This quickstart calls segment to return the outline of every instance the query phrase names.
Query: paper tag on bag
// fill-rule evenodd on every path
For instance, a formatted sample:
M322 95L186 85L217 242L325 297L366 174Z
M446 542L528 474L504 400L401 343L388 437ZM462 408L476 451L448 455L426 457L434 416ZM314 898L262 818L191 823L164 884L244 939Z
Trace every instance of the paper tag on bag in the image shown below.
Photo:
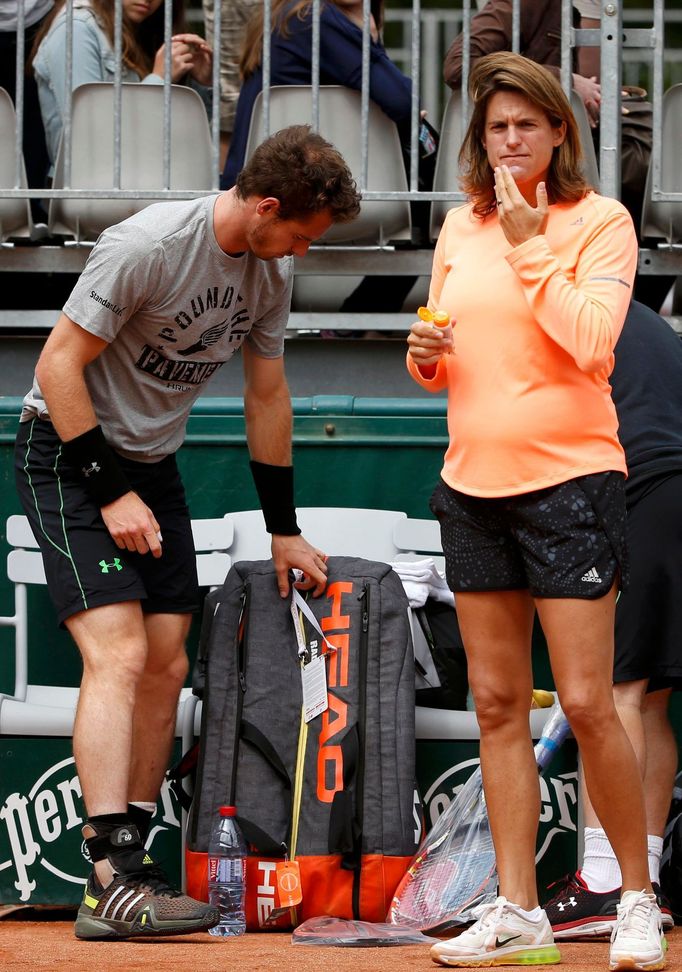
M303 706L305 723L309 722L328 708L327 685L325 661L325 655L319 655L301 668Z
M300 880L300 871L298 862L291 860L276 864L276 876L280 907L293 907L299 904L302 900L302 890Z

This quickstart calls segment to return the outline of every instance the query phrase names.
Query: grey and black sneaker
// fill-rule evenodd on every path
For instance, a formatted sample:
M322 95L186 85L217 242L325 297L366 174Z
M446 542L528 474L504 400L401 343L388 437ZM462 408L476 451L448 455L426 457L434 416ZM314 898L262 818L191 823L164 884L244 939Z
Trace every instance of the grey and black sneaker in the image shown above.
M112 881L103 888L93 871L88 879L83 900L79 909L75 925L75 936L80 939L126 939L137 936L162 936L186 934L207 930L219 922L219 912L217 908L189 897L170 885L164 872L142 845L134 827L122 826L112 831L86 840L93 862L107 858L113 870Z
M219 912L217 908L191 898L170 886L162 869L147 855L148 861L139 870L115 875L113 880L106 888L102 888L93 873L89 878L75 924L75 934L77 939L126 939L137 936L161 936L187 934L207 930L219 922Z

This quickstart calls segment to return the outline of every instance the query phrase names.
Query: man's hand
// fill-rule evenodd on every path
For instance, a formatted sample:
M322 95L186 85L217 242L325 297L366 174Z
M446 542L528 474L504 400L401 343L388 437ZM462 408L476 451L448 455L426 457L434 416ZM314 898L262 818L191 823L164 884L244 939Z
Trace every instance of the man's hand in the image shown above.
M545 182L539 182L536 191L536 209L528 204L521 193L508 166L495 167L495 189L500 225L507 239L512 246L518 246L535 236L544 234L548 220L549 206Z
M320 596L326 587L327 575L326 554L309 544L302 535L273 535L271 545L273 562L275 567L279 592L282 597L289 595L289 569L298 568L304 572L304 580L295 585L301 589L307 590L313 588L313 596Z
M131 491L101 508L101 515L110 534L119 548L142 554L150 552L156 559L162 555L160 527L150 508L146 506L137 494Z

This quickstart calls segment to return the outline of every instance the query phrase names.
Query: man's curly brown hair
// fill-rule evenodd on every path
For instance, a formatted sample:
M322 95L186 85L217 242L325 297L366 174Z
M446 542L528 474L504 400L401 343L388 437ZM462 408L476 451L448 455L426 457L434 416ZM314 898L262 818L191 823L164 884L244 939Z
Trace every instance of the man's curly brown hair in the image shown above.
M279 218L283 220L304 219L325 210L329 211L335 223L348 223L359 215L361 198L351 173L341 154L328 142L307 125L294 125L276 132L258 146L236 179L236 191L243 200L253 196L274 197L280 201Z

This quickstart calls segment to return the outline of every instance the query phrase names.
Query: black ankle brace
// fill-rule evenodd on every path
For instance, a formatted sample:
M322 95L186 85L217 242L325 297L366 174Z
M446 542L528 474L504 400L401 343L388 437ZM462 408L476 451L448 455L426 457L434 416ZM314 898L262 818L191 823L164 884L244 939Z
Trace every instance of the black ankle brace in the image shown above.
M143 850L143 846L137 829L134 825L127 822L114 826L105 825L101 830L99 824L91 819L87 822L96 830L96 835L90 838L86 838L85 843L92 863L106 859L113 860L120 857L127 857L129 852Z
M142 808L132 804L128 804L127 816L129 821L137 828L142 843L145 843L150 831L152 821L153 813Z

